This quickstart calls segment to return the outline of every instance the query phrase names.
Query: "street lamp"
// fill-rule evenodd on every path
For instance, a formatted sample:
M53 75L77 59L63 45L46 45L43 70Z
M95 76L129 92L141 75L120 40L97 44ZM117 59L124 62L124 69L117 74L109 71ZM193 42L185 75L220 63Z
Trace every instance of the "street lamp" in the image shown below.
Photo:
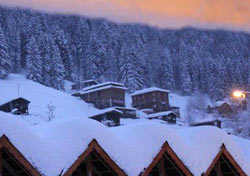
M250 94L250 92L243 91L239 90L235 90L237 91L234 91L232 95L234 96L232 97L239 99L239 98L244 99L245 99L247 94Z

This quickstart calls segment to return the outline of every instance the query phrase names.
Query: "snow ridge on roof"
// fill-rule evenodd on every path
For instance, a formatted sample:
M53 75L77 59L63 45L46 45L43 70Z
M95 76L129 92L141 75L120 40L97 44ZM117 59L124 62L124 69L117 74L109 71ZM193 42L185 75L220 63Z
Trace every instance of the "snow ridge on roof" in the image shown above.
M134 96L147 93L151 92L155 92L156 91L170 93L170 91L168 90L155 87L150 87L152 88L148 88L136 91L130 95L133 96Z
M250 175L250 153L245 148L250 148L250 142L245 142L240 138L228 135L223 131L214 127L198 127L175 130L165 125L150 121L131 125L112 128L108 128L100 123L90 119L77 118L68 118L68 120L56 120L46 123L34 126L31 128L22 121L16 119L13 115L9 115L5 113L0 113L0 136L5 134L23 155L37 168L46 176L57 175L63 171L64 174L68 169L87 148L90 142L95 139L110 157L128 176L137 176L146 168L147 168L157 154L161 149L162 145L167 141L170 146L183 163L184 163L194 176L199 176L206 171L224 143L230 153L247 175ZM44 156L50 156L49 160Z
M115 108L111 108L113 107L109 108L103 109L94 113L89 114L89 117L93 117L98 115L105 114L106 113L115 111L116 112L122 114L123 112L118 110Z
M150 114L149 113L148 118L152 118L162 116L168 115L172 113L176 114L172 111L163 111L165 112L160 112L152 114Z
M99 87L92 89L81 91L82 96L84 94L88 94L89 93L98 91L107 89L111 88L115 88L124 90L128 90L127 89L126 87L116 86L110 85L105 86Z
M27 100L29 103L29 100L25 99L26 98L15 96L11 96L3 98L1 97L0 101L0 105L1 105L5 104L14 100L21 99L19 98Z
M82 88L82 92L83 92L94 89L101 87L108 86L114 86L121 87L125 87L125 85L121 83L113 82L103 82L105 83L101 83L87 87L83 89Z

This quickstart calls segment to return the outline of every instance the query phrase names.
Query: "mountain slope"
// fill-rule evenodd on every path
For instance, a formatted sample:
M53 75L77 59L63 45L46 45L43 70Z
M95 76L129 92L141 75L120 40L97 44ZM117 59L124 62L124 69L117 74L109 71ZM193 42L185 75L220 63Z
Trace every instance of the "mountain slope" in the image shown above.
M30 101L29 110L30 115L26 116L16 116L26 120L31 123L38 123L47 121L48 113L48 103L57 107L54 113L55 119L70 118L87 118L88 114L94 113L97 109L78 99L70 95L65 93L42 85L29 80L20 75L12 74L5 80L0 80L0 86L1 98L0 103L8 102L7 101L18 97L22 97ZM17 90L19 85L19 91Z

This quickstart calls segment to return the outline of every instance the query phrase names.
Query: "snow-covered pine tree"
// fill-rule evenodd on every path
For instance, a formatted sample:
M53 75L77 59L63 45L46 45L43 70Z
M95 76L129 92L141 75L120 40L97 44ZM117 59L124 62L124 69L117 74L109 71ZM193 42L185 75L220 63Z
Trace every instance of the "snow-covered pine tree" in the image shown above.
M132 92L143 88L145 84L145 82L143 78L143 72L142 65L138 62L138 58L136 54L136 51L133 47L129 52L124 49L122 51L122 61L120 73L121 82L123 82L129 89Z
M66 69L66 74L65 79L70 80L71 82L72 78L73 70L72 72L73 66L73 60L69 50L68 43L68 42L64 33L64 31L57 26L55 26L54 33L54 39L56 44L58 48L60 53L60 57L62 58L62 61L64 65L65 71Z
M170 51L166 48L162 51L161 58L160 56L161 61L160 65L158 79L159 77L160 82L160 86L163 88L169 89L170 90L174 90L175 86L173 71L173 65L172 63Z
M188 53L187 48L187 47L184 42L181 42L180 51L179 55L181 63L180 64L180 74L181 88L184 95L190 95L192 91L192 87L193 87L191 80L190 71L189 62L190 62Z
M31 37L27 45L28 51L26 58L26 77L31 80L41 83L42 83L43 78L42 71L42 59L39 52L37 44L34 38L35 37Z
M65 72L64 66L60 54L59 50L57 46L53 41L51 46L52 48L51 63L51 65L52 63L50 72L51 86L53 87L60 90L64 90L64 86Z
M95 33L94 35L94 32L91 36L90 43L87 50L87 58L86 62L87 64L86 71L86 75L87 79L95 79L100 81L104 81L103 76L105 72L106 66L106 62L105 58L106 54L106 49L104 45L102 44L102 40L99 40L97 34Z
M5 36L2 29L1 24L0 27L0 79L2 79L6 78L9 74L11 70L11 64L10 57L8 51L8 47L7 42L5 38Z

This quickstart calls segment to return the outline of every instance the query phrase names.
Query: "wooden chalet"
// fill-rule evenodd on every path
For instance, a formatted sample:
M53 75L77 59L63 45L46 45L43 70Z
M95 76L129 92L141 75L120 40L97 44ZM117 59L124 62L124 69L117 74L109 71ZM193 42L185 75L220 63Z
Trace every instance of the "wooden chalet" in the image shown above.
M219 152L216 156L211 164L203 175L204 176L247 176L247 175L238 164L227 150L224 144L223 144L220 151Z
M160 119L168 122L169 123L175 124L176 122L177 114L171 111L166 111L164 112L160 112L152 114L150 114L148 115L148 119Z
M221 102L216 102L214 106L209 105L207 109L207 112L210 113L217 113L223 117L230 117L232 116L234 112L233 108L228 102L220 101Z
M167 142L165 143L164 143L161 149L157 155L155 157L151 163L141 174L141 176L192 176L192 174L189 170L183 163L172 149Z
M153 111L153 113L159 112L168 111L171 109L169 103L169 95L170 91L164 89L156 88L152 87L154 88L149 88L137 91L132 94L131 93L132 99L132 106L138 109L152 109Z
M42 176L32 165L17 149L9 140L4 134L0 139L0 176Z
M28 114L28 106L30 102L30 101L27 100L21 97L18 97L20 98L16 98L11 100L6 101L0 105L0 111L9 112L15 114L15 115Z
M199 122L196 122L194 123L190 125L194 127L199 126L214 126L220 128L221 128L222 121L218 119L214 119L216 120L209 120L205 121L207 120Z
M119 126L120 124L120 120L121 116L123 113L123 112L118 110L114 108L109 108L101 110L94 114L89 117L90 118L98 121L106 125L107 126L111 127L112 126Z
M126 176L126 175L123 171L109 156L102 148L94 138L88 147L79 157L65 173L63 176Z
M91 86L84 89L83 90L80 95L83 100L94 105L94 106L98 108L103 109L116 106L125 107L125 92L127 89L123 84L112 82L106 82L104 83L103 83Z

